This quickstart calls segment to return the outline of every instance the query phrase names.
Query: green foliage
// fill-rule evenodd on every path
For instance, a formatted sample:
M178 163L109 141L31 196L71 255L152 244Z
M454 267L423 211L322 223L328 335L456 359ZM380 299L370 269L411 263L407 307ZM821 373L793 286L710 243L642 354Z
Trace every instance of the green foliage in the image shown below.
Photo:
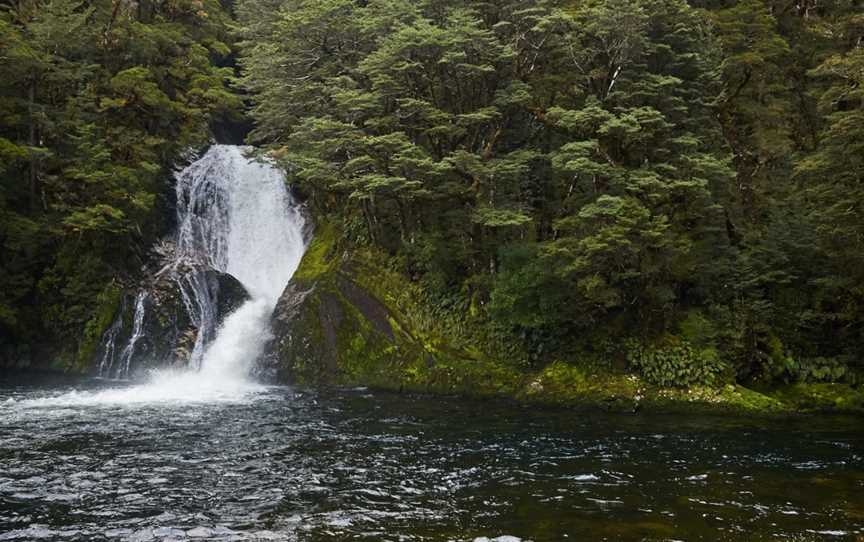
M798 369L798 376L797 380L801 382L842 382L849 374L849 370L846 363L838 359L819 357L803 360Z
M854 381L854 376L850 369L847 361L836 358L824 357L796 358L786 349L781 341L777 336L771 335L768 341L767 355L764 359L761 378L769 382L801 382L805 383Z
M739 181L732 193L739 201L739 212L743 213L745 219L757 219L766 198L777 190L771 178L788 173L789 155L793 146L791 124L794 95L787 79L791 75L789 66L795 62L786 38L779 33L778 23L764 0L749 0L734 3L731 7L718 10L712 14L724 57L721 65L724 86L717 99L718 112L723 120L724 132L727 141L734 151Z
M112 280L138 272L146 246L163 231L170 171L189 148L207 142L210 123L234 114L243 104L228 86L234 72L226 66L232 53L227 14L217 0L181 0L164 3L64 0L25 0L0 9L0 182L0 334L44 357L54 356L51 345L63 345L65 360L90 351L103 300L98 296Z
M631 340L626 344L626 352L628 361L647 381L659 385L671 387L687 387L697 385L716 385L721 383L728 369L721 359L716 349L711 347L699 348L683 340L669 338L659 345L646 346L637 341Z
M306 251L300 265L294 274L294 278L300 280L311 280L330 272L338 262L338 255L336 251L337 238L335 228L328 224L322 224L315 232L313 238Z
M410 282L411 294L430 310L407 311L430 330L439 318L465 347L474 340L525 365L540 365L581 352L599 356L627 336L641 336L648 346L633 354L631 363L655 382L687 385L725 379L727 364L738 379L774 382L852 380L864 359L864 182L864 31L859 0L790 3L777 0L613 0L462 2L451 0L238 0L236 24L217 0L124 3L105 0L25 0L0 10L0 323L5 351L24 351L50 329L55 339L73 345L96 315L106 283L136 272L147 244L160 232L168 170L187 149L207 141L211 123L236 115L244 103L231 87L234 54L238 53L256 124L252 136L284 166L315 212L339 225L344 240L324 229L299 277L313 278L327 273L349 251L389 259L388 271Z
M860 388L856 389L850 386L833 383L799 383L783 386L771 390L772 395L790 406L799 410L820 411L839 411L860 412L864 407L864 393Z
M80 343L75 362L79 370L86 370L88 364L92 362L97 349L104 333L114 320L122 299L123 291L117 284L111 283L95 298L95 310L92 317L88 320L84 327L83 337Z
M501 270L497 277L491 296L490 309L494 319L513 327L518 327L529 330L540 330L547 327L556 327L577 316L576 311L567 306L572 297L566 287L566 283L557 277L552 266L539 258L537 247L533 245L515 245L504 250L501 257Z
M704 348L711 347L716 345L719 334L717 326L700 311L691 309L679 323L678 325L682 338L689 343Z
M656 344L671 330L683 339L670 358L681 359L682 382L708 381L721 350L739 379L813 379L809 370L788 368L794 359L864 360L864 285L860 218L862 95L860 1L787 4L778 1L652 0L455 2L450 0L291 1L245 0L238 7L244 40L244 83L254 96L255 137L281 159L318 213L338 218L353 241L387 251L434 305L471 314L474 324L507 341L520 340L532 365L580 351L601 352L604 345L635 333ZM840 372L821 368L813 373L830 378ZM771 345L782 336L783 356ZM701 363L707 373L688 376Z

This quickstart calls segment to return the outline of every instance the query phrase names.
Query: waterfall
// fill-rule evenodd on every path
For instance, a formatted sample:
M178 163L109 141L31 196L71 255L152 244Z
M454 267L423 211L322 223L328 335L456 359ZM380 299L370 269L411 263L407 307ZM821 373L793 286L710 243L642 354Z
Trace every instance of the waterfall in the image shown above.
M281 294L297 267L305 249L303 218L286 187L284 175L270 164L246 158L244 147L217 145L177 175L177 228L170 256L156 277L169 276L178 290L190 322L197 329L186 372L157 371L149 387L163 387L162 392L184 394L190 386L209 389L229 387L245 380L252 365L269 339L269 319ZM121 324L113 324L104 337L100 373L106 376L128 376L142 335L146 335L144 322L149 316L147 288L142 288L136 298L131 333L124 348L117 355L115 343ZM207 273L213 270L231 275L244 286L251 297L219 324L217 300ZM165 338L149 337L151 343Z
M107 375L111 373L112 368L117 352L117 340L121 333L123 326L123 319L118 316L104 334L102 346L102 355L98 367L98 373L101 375ZM121 299L120 310L121 315L125 310L125 299Z
M241 147L218 145L180 174L178 181L178 257L182 258L202 251L212 267L236 277L249 291L253 298L270 300L274 306L297 267L305 249L303 238L303 219L287 190L283 173L270 165L245 158Z
M201 369L202 376L240 378L260 353L268 337L268 321L278 299L297 267L304 251L303 220L287 190L284 176L277 168L245 158L240 147L218 145L180 174L177 185L178 215L177 262L203 258L213 268L236 277L253 298L226 319L221 329L215 333L215 304L206 294L207 289L201 286L200 273L189 275L180 284L185 300L196 299L197 309L190 312L196 316L199 333L192 356L192 363ZM211 334L214 338L212 344L204 350Z
M146 308L147 290L141 290L136 297L135 308L133 319L133 323L132 334L127 344L120 355L120 366L123 373L128 373L136 348L143 334L143 325Z

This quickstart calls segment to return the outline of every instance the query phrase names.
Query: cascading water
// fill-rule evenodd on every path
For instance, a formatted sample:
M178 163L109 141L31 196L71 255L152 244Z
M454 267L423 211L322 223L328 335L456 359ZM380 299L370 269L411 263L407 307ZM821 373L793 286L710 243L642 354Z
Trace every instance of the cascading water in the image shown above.
M234 276L249 290L253 298L270 300L274 305L296 269L305 249L303 234L304 221L287 190L284 175L275 167L245 158L241 147L218 145L180 174L178 185L179 217L178 258L203 252L211 266Z
M132 334L127 344L120 355L120 366L123 373L128 373L136 347L142 336L144 318L146 311L146 306L147 294L146 290L141 290L136 297Z
M122 330L123 324L122 318L115 318L114 322L105 333L103 338L102 353L99 364L97 368L99 375L109 374L116 356L117 356L117 340ZM121 299L120 313L125 312L125 299Z
M187 369L183 371L156 370L147 385L129 390L102 393L102 399L149 400L208 397L247 388L250 368L270 338L269 319L281 294L297 267L305 249L303 233L304 221L286 187L284 174L268 164L246 158L242 147L217 145L177 176L177 198L178 226L172 258L155 276L168 274L177 285L186 311L197 332ZM118 357L114 355L118 325L113 325L106 334L105 355L99 365L104 376L129 375L131 362L143 333L148 293L143 289L137 296L131 336ZM208 269L230 274L246 288L250 298L219 325L217 303L207 276Z
M178 179L178 231L177 256L181 259L203 254L210 266L237 278L253 297L226 320L211 346L197 360L193 351L193 362L201 368L202 376L238 378L248 371L248 363L257 358L268 336L268 320L283 290L296 269L304 251L303 220L287 191L283 174L271 166L245 158L240 147L219 145L212 147L207 154L184 171ZM201 327L215 327L213 304L200 301L204 298L192 281L195 297L201 306ZM203 341L196 341L196 351Z

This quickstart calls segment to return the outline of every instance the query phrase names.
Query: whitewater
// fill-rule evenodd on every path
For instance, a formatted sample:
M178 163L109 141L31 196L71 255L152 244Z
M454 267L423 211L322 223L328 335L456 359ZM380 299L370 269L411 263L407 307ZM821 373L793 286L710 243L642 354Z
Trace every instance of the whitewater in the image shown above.
M305 249L303 216L288 190L284 174L270 163L246 157L250 148L227 145L214 145L202 156L177 175L177 230L175 237L177 249L169 268L190 260L205 261L213 269L233 275L245 288L251 297L219 324L216 320L215 307L195 274L184 277L181 286L185 302L199 329L189 369L153 369L143 384L94 392L72 392L58 396L30 400L35 407L70 406L93 404L137 404L159 402L210 402L247 400L266 388L250 378L250 371L270 338L270 318L280 296L298 266ZM144 312L143 293L138 293L133 334L121 355L121 363L128 364L135 347ZM206 341L208 327L214 330L212 340Z

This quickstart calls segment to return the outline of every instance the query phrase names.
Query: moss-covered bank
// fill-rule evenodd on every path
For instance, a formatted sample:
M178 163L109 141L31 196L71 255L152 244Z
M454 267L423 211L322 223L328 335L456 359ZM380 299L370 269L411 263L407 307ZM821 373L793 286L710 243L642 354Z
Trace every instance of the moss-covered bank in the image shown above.
M821 410L864 412L864 391L840 384L797 384L759 392L736 384L714 387L668 388L652 385L635 374L558 360L540 369L524 369L518 361L482 353L478 348L448 339L445 325L437 325L431 310L424 306L416 289L404 276L386 267L386 256L361 249L340 248L338 231L328 224L319 228L291 283L281 298L274 315L274 361L280 379L304 385L367 386L381 389L478 397L504 397L532 403L569 407L598 407L610 410L702 411L760 413L770 414Z

